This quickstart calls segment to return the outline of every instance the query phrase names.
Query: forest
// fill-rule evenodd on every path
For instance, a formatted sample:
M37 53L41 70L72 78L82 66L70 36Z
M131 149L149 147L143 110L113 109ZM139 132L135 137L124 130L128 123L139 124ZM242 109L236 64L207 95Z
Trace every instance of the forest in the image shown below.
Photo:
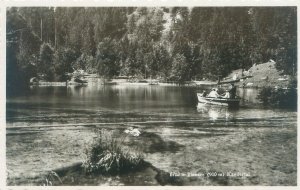
M275 61L277 69L288 75L297 76L297 7L164 7L99 7L95 8L75 7L9 7L6 13L6 83L8 91L27 87L31 77L43 77L49 81L66 81L68 76L65 74L81 69L89 73L96 73L103 78L111 78L122 76L141 78L154 78L165 81L175 81L180 83L194 79L199 80L206 79L215 80L219 77L224 77L233 70L238 68L247 69L254 64L263 63L271 59Z

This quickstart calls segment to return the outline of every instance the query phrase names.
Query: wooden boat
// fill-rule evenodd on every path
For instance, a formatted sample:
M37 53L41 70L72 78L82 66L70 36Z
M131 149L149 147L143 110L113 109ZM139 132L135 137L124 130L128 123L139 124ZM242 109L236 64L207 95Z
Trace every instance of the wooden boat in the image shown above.
M224 98L218 97L220 98L208 97L204 97L203 98L202 93L197 93L197 97L199 102L205 104L217 105L224 106L232 107L237 108L239 107L240 98Z
M159 83L157 81L153 81L152 83L152 81L147 84L152 85L159 85Z
M81 83L72 81L68 81L67 84L69 86L86 86L89 84L87 83Z
M85 80L80 78L73 78L69 81L67 81L67 85L76 86L85 86L89 83Z

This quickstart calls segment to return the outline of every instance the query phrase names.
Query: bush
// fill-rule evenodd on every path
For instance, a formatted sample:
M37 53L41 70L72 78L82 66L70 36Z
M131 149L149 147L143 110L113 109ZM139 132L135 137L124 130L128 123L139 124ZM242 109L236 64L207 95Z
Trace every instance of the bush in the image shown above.
M273 91L272 87L268 87L270 86L267 87L263 87L261 91L259 93L257 98L265 105L268 105L270 102L271 96L273 92L271 91Z
M138 152L123 145L124 143L125 135L121 138L117 138L113 137L113 133L104 130L100 130L98 135L93 144L92 148L87 150L86 153L87 159L83 162L83 166L86 172L89 173L116 174L123 173L127 171L138 169L143 166L144 163L142 154Z
M297 81L296 79L292 79L287 88L280 88L264 87L260 92L258 96L258 99L261 100L264 105L269 106L281 108L286 108L297 109Z

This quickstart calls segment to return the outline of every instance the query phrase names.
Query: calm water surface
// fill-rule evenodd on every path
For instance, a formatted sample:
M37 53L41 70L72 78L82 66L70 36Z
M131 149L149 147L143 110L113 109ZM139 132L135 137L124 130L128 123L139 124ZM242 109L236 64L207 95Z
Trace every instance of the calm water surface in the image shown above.
M201 89L193 87L163 86L128 86L122 85L106 86L93 85L84 87L33 87L28 94L12 97L7 99L7 127L23 127L43 125L52 125L64 123L92 123L115 122L161 121L193 120L198 119L210 120L225 119L236 119L263 118L272 125L275 118L279 119L283 118L296 119L296 112L281 110L272 110L262 108L256 98L259 90L253 89L239 89L238 95L243 98L241 102L241 108L237 110L229 110L225 108L205 105L206 106L198 105L196 96L196 92L201 92Z

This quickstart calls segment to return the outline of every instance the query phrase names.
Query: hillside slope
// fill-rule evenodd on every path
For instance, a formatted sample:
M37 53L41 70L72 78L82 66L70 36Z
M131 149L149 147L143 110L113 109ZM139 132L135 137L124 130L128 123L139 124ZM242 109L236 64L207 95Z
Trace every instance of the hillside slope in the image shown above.
M280 87L286 87L290 79L290 76L284 75L281 74L275 67L276 63L273 61L272 61L265 63L256 65L255 63L248 71L244 71L244 72L242 76L242 69L235 70L226 78L233 78L235 74L239 78L243 77L244 76L252 76L251 78L243 79L245 80L241 79L241 80L237 85L241 87L258 87L258 88L266 86L270 86L275 87L275 86Z

